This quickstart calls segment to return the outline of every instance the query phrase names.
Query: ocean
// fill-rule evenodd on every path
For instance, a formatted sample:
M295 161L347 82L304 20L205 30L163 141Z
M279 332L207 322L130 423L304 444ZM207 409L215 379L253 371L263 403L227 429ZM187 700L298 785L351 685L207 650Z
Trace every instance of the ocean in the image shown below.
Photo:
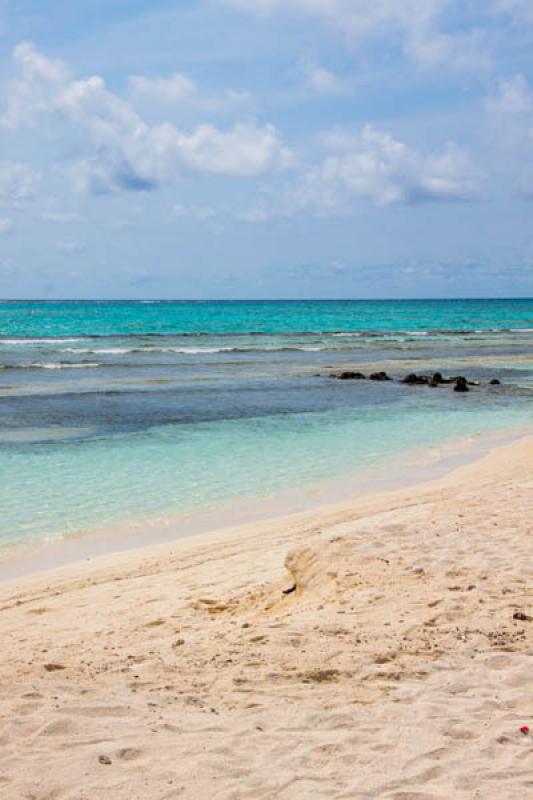
M350 479L354 492L373 469L386 467L389 459L463 438L529 427L533 396L533 299L512 300L181 302L1 301L0 305L0 546L56 539L112 524L227 507L330 481ZM437 371L445 375L463 374L482 385L462 395L448 387L407 386L399 381L408 373ZM343 370L384 371L397 380L386 382L337 380L331 375ZM494 377L502 381L500 386L485 385Z

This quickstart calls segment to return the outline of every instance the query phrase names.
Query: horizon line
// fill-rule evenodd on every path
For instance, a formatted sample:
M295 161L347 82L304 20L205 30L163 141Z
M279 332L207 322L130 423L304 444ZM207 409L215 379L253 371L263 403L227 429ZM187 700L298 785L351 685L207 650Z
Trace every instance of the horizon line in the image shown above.
M411 302L454 301L509 301L522 300L529 301L533 300L533 295L497 296L483 296L403 297L347 297L343 298L329 297L320 298L316 297L293 298L289 297L275 298L265 298L261 297L251 298L242 297L222 298L178 298L148 297L144 298L110 297L92 297L88 298L74 297L56 297L52 298L34 297L0 298L0 303L55 303L59 302L72 303L181 303L276 303L333 302Z

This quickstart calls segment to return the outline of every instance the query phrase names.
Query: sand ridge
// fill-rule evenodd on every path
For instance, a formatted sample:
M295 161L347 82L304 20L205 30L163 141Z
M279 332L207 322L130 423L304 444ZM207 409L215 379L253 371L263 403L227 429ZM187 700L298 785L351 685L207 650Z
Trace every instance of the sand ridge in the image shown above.
M522 724L533 726L533 437L503 448L437 482L362 499L355 503L103 559L0 586L0 795L8 800L117 800L301 798L490 798L533 797L533 738L518 731Z

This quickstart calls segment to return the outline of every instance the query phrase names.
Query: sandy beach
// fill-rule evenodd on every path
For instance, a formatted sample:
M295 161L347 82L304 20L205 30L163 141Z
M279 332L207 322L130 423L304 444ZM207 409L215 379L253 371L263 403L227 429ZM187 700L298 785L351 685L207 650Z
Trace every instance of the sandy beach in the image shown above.
M533 797L533 734L521 733L520 726L533 726L533 438L524 438L436 481L365 497L355 502L103 558L0 585L0 795L7 800L103 800L375 798L402 800Z

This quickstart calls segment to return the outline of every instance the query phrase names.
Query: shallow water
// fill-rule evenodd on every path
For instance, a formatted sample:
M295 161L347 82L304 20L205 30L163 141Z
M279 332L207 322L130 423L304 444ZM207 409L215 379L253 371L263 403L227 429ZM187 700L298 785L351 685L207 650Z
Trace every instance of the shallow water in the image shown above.
M533 301L446 301L238 303L0 303L0 436L1 504L0 541L5 544L62 535L113 522L208 507L352 474L356 477L407 449L433 446L453 438L530 424L533 382ZM373 371L384 369L398 379L410 371L464 374L483 382L498 376L503 388L481 388L460 396L448 387L432 389L387 383L337 381L328 374L343 368Z

